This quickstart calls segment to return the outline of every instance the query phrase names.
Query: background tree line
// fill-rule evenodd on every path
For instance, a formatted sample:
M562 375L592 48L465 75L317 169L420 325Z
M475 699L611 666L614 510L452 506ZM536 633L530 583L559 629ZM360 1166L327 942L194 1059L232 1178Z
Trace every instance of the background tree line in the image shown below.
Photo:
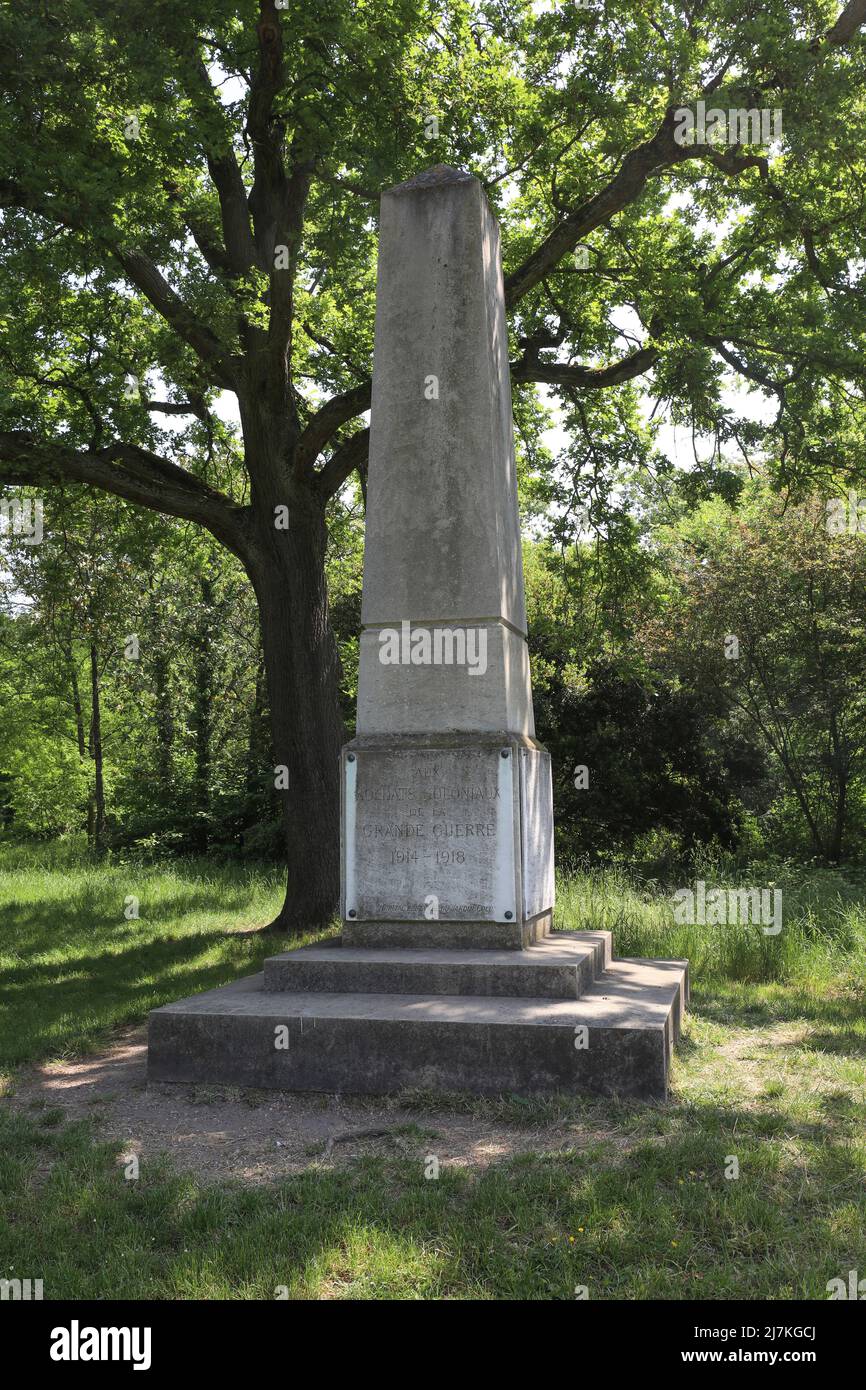
M766 853L831 862L862 860L866 838L866 540L856 527L834 534L823 497L784 498L744 471L727 473L728 498L696 499L691 475L621 474L617 486L591 498L576 541L551 517L550 495L557 485L554 459L523 457L524 504L536 531L525 552L531 654L538 732L554 756L558 856L566 863L630 855L670 870L712 843L747 858ZM38 546L7 533L3 547L5 603L0 625L0 812L7 834L44 836L85 832L91 846L281 858L281 832L265 678L254 598L245 574L196 529L73 488L48 500L44 540ZM363 546L363 509L360 491L332 519L327 579L343 674L341 696L347 728L353 721Z

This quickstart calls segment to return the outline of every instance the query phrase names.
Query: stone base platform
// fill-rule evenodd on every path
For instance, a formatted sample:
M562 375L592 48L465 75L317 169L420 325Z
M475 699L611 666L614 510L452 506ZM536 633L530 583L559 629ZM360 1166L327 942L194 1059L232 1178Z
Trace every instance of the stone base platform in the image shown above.
M610 963L610 932L582 934L581 939L548 937L525 950L411 949L362 949L339 945L301 948L266 960L262 977L265 991L411 994L428 995L527 997L577 999Z
M262 974L156 1009L150 1016L148 1078L158 1082L190 1082L353 1094L393 1094L409 1088L471 1092L478 1095L577 1092L663 1099L667 1093L669 1065L687 999L688 963L681 961L613 960L610 932L557 934L521 951L446 949L406 950L333 945L304 948L269 959Z

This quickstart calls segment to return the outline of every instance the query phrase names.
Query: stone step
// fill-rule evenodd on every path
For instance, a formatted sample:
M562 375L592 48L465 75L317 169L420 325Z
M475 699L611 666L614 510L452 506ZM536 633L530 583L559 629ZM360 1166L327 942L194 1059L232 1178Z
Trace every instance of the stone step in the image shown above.
M189 1082L350 1094L393 1094L409 1088L462 1091L481 1095L577 1092L664 1099L671 1056L686 999L688 966L684 961L614 961L579 1000L459 996L266 992L261 974L155 1010L150 1015L148 1078L154 1082Z
M521 950L415 949L380 949L333 945L303 947L267 959L264 964L264 987L266 991L467 996L494 996L578 999L611 961L612 942L610 932L589 932L547 937Z
M368 949L432 949L517 950L544 939L551 932L552 914L548 911L534 917L508 922L485 920L470 921L430 920L342 920L342 945Z

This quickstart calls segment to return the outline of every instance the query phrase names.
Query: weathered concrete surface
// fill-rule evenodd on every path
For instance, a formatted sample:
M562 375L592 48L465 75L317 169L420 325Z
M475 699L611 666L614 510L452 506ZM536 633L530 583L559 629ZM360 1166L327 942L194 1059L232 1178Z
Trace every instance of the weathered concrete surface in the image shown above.
M150 1076L155 1079L372 1094L422 1087L488 1094L573 1090L662 1098L688 986L685 963L612 961L606 934L550 939L553 903L551 760L534 738L513 446L507 336L497 228L477 179L440 166L386 194L382 201L357 730L342 756L343 944L268 962L268 990L261 976L157 1010L151 1015Z
M534 732L527 639L500 622L478 622L471 627L474 634L469 640L468 651L477 658L483 652L484 670L477 659L474 667L457 663L392 665L381 662L383 633L401 631L399 620L381 627L370 627L361 632L357 720L359 733L507 730L532 736ZM452 651L446 633L461 632L466 645L465 628L451 619L438 623L439 639L446 654ZM429 631L432 645L438 625L412 622L411 632Z
M521 844L522 913L523 919L531 919L551 909L555 900L552 775L550 754L544 749L532 750L521 748L516 753L520 777L520 805L519 828Z
M517 920L521 898L518 829L519 807L518 766L514 746L497 744L450 748L361 748L351 745L344 758L347 809L344 851L345 917L361 920Z
M552 929L552 913L547 913L533 919L516 920L512 922L474 921L344 921L342 937L344 945L355 947L384 948L393 947L411 949L466 948L474 950L518 950L544 939Z
M553 907L552 800L549 756L535 743L513 441L508 347L498 228L478 179L439 165L382 196L365 553L358 686L357 736L343 753L342 908L347 943L416 946L427 944L520 948L542 935ZM478 927L490 922L490 942L478 942Z
M267 991L420 994L464 996L489 996L575 999L581 996L610 961L610 933L598 933L572 937L550 937L523 950L498 951L459 949L360 949L342 945L305 947L267 959L264 965L264 987Z
M412 1088L467 1091L476 1094L528 1094L578 1090L608 1095L665 1098L670 1055L676 1038L686 983L686 963L617 961L577 1000L350 993L272 993L264 991L261 975L155 1010L150 1017L148 1079L365 1094L389 1094ZM586 1047L575 1046L580 1027L586 1028ZM276 1047L285 1027L286 1047Z
M501 618L525 635L526 623L513 444L508 348L498 230L480 183L465 172L440 166L383 194L381 207L365 561L362 616L363 625L391 624L402 619L468 622ZM425 381L431 376L438 378L438 399L425 399Z
M343 944L347 947L403 947L409 951L462 948L472 951L519 951L545 939L553 929L553 914L545 911L541 916L510 922L343 922Z

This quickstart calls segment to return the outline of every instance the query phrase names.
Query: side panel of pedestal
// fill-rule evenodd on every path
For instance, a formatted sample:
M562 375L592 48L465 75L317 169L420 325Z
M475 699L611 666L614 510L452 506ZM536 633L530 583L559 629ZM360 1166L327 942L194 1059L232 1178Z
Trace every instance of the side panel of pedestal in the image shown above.
M348 944L522 946L549 931L553 901L552 805L549 755L537 745L527 746L512 738L457 736L446 744L415 740L355 740L343 753L342 853L344 938Z
M554 882L552 772L550 754L544 749L531 750L522 748L519 752L521 799L520 827L524 918L531 919L552 909L555 891Z

